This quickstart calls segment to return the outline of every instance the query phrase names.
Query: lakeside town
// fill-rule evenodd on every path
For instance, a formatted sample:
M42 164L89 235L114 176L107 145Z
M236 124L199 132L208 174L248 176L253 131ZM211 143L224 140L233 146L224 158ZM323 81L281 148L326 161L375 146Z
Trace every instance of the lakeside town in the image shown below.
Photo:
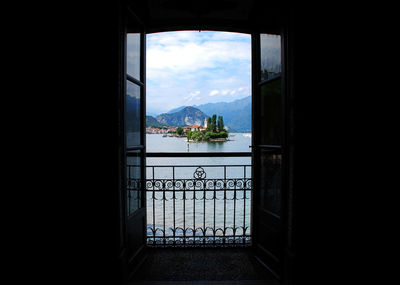
M170 126L166 126L159 128L157 128L149 126L150 127L146 127L146 133L149 134L173 134L177 132L178 127ZM182 128L185 134L187 130L193 131L200 131L208 129L206 128L208 127L204 126L193 124L195 125L181 127Z
M199 125L195 124L188 126L184 126L182 127L172 126L154 127L150 126L146 127L146 133L149 134L175 134L178 136L182 136L182 135L187 133L187 131L203 131L207 130L207 125L208 123L206 119L204 121L204 125ZM178 128L182 128L184 134L180 135L177 134Z
M163 134L163 137L187 137L188 141L192 141L196 142L203 141L226 141L229 135L227 128L224 125L222 116L218 116L218 120L215 114L207 119L204 120L204 125L199 125L195 124L188 126L179 127L171 126L165 126L157 128L149 126L145 129L147 134Z

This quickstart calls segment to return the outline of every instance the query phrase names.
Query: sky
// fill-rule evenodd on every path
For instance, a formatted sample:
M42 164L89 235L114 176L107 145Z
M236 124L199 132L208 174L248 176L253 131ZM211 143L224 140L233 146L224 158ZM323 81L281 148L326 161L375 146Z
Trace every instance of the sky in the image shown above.
M152 115L163 113L180 106L190 106L218 102L229 102L249 96L251 92L251 35L227 32L197 31L179 31L147 34L146 51L146 99L147 113Z

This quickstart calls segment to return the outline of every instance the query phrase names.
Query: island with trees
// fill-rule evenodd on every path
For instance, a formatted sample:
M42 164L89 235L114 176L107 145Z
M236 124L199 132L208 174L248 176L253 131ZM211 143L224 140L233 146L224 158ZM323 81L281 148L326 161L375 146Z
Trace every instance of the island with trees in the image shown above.
M186 107L179 111L172 113L165 113L160 115L155 118L151 116L146 116L146 134L163 134L163 137L186 137L189 142L225 142L229 136L228 131L229 127L224 125L224 120L223 116L214 114L210 117L194 107Z
M216 113L213 116L208 118L205 128L191 129L186 130L186 135L189 141L200 142L223 142L227 140L229 133L225 128L222 116L218 116L218 121ZM178 127L177 131L178 135L183 133L183 127L181 131Z

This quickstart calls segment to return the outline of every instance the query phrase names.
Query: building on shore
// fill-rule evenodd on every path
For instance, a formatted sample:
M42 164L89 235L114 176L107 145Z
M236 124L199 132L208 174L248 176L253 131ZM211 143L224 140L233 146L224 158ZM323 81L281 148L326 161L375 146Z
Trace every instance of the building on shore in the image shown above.
M149 134L163 134L172 133L176 132L177 127L174 127L170 126L168 127L158 128L150 127L146 127L146 133Z
M206 130L206 127L200 125L194 124L190 126L188 126L182 127L184 131L190 130L191 131L199 131Z

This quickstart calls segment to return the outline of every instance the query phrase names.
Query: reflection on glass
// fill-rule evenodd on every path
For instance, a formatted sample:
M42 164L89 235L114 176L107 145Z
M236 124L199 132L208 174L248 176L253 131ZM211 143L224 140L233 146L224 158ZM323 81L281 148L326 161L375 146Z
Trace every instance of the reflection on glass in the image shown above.
M260 195L259 199L264 208L273 213L279 216L280 215L281 193L281 178L282 154L273 154L267 151L261 151L261 164L259 170L260 183L260 187L261 191L259 191Z
M260 95L260 100L261 100L259 108L260 120L260 126L262 126L263 131L259 133L260 144L273 145L282 145L282 107L281 84L281 79L278 79L267 83L261 86Z
M281 73L281 39L280 35L260 34L260 46L261 68L261 81L266 80L272 78Z
M140 81L141 80L140 75L140 44L141 40L140 37L140 33L131 33L127 34L127 73L131 76L139 80Z
M141 182L141 170L140 166L141 164L140 155L140 151L129 151L127 159L127 202L128 216L133 214L135 211L141 207L141 194L140 190Z
M125 113L126 117L125 121L126 125L126 145L128 148L134 146L140 145L140 124L141 120L140 115L140 103L141 91L139 86L127 80L127 84L126 107L126 111Z

